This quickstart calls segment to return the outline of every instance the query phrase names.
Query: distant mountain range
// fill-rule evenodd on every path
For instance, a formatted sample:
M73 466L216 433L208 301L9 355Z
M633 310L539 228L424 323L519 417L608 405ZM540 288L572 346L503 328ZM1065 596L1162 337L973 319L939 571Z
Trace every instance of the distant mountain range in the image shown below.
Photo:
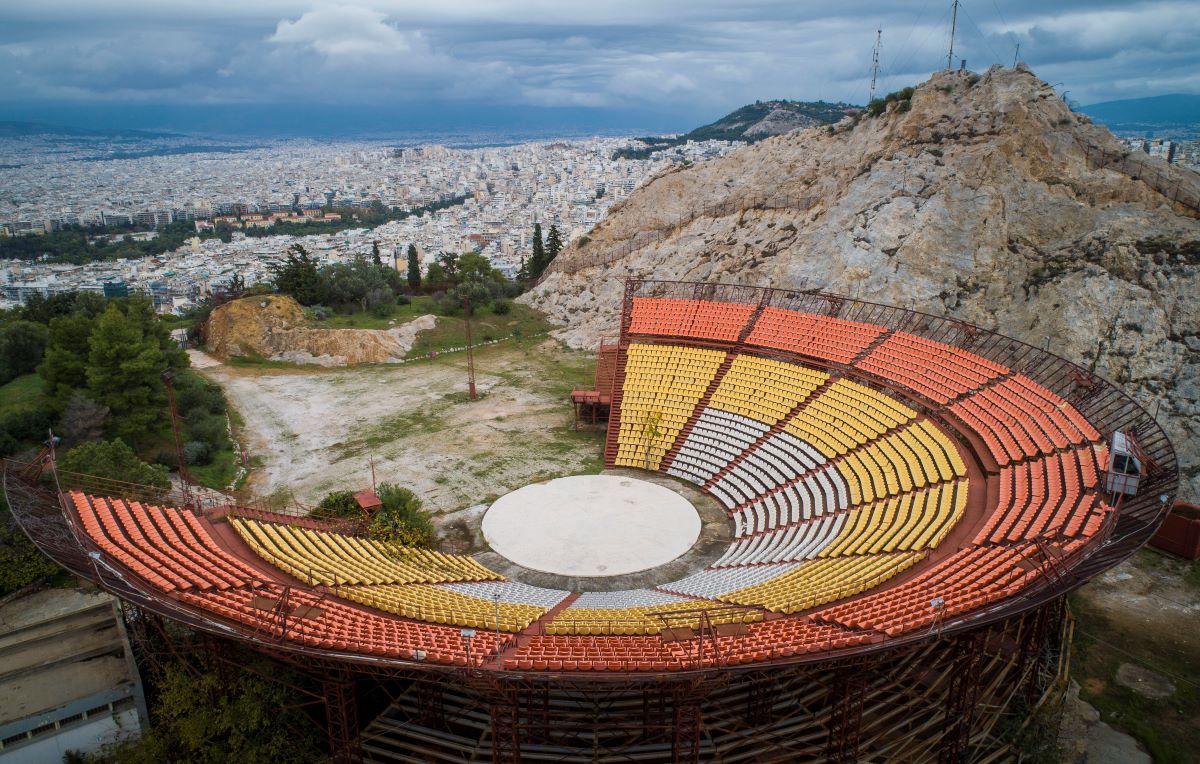
M1184 94L1172 94L1159 96L1102 102L1082 107L1079 110L1115 131L1124 132L1141 131L1162 132L1170 130L1188 130L1200 133L1200 95Z
M37 135L44 135L66 137L101 138L124 138L141 139L179 137L178 134L165 132L127 129L90 129L29 121L0 121L0 137L23 137Z
M757 102L742 107L709 124L697 128L683 135L672 137L646 137L638 139L645 145L619 150L616 155L628 158L645 158L655 151L683 144L689 141L724 140L753 143L769 137L816 125L835 123L854 110L861 108L847 103L839 103L774 100Z

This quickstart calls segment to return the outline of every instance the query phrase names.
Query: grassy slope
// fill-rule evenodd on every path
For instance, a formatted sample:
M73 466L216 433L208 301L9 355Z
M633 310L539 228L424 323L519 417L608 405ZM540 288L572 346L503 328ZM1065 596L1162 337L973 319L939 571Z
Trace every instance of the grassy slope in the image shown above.
M1200 750L1200 656L1189 637L1136 615L1110 611L1091 598L1086 587L1070 599L1077 621L1072 673L1081 686L1080 697L1097 708L1103 721L1134 736L1147 748L1157 764L1180 764L1196 761L1195 752ZM1182 583L1193 591L1200 587L1200 563L1187 563L1145 547L1137 553L1134 562L1139 569L1151 571L1157 580ZM1133 663L1171 678L1177 689L1172 696L1162 700L1148 699L1117 683L1117 671L1122 663Z
M0 416L33 407L43 399L43 384L42 379L34 373L21 376L0 387Z

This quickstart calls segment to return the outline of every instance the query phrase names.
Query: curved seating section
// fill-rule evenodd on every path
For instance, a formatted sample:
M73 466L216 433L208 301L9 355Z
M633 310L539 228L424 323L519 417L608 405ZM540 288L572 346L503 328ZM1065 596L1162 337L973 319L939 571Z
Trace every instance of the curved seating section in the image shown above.
M300 613L300 608L317 608L306 617L291 617L286 620L286 639L306 646L391 658L457 665L478 665L512 642L512 636L502 635L498 641L493 631L480 629L472 640L469 652L458 628L404 620L369 612L297 589L288 592L288 603ZM285 626L275 612L255 607L255 598L264 595L277 596L278 592L270 590L229 590L179 594L180 601L216 614L262 635L276 639L283 638Z
M916 629L933 626L950 618L1016 594L1041 573L1043 564L1033 547L1026 545L1019 547L970 547L962 550L908 582L856 600L826 608L812 615L815 621L857 629L871 629L893 636ZM1065 556L1077 551L1080 542L1071 542L1061 551Z
M691 347L636 344L629 345L620 417L619 449L616 459L617 465L656 469L692 413L726 356L724 352Z
M698 651L695 640L669 641L652 636L534 636L504 659L503 667L510 670L621 671L658 671L710 667L719 665L751 663L879 642L878 635L847 630L835 625L805 622L797 619L780 619L750 624L745 635L717 636L714 650L711 637L703 652Z
M904 387L940 404L945 404L1009 372L1006 368L973 353L904 332L896 332L889 336L865 358L858 362L857 367Z
M882 327L820 315L767 307L763 311L745 341L747 345L784 350L842 364L849 364L878 337L885 331Z
M632 590L582 592L571 604L574 608L607 609L616 609L655 606L685 602L694 602L688 598L650 589L636 589Z
M720 595L718 599L738 604L762 607L772 611L792 614L856 594L880 584L923 559L925 553L915 552L826 558L805 562L784 574L760 584Z
M789 420L786 425L786 430L812 445L828 457L840 455L912 420L917 416L911 409L857 383L839 379L811 400L800 415Z
M73 490L67 496L85 532L104 554L116 560L161 591L227 589L245 585L262 577L258 572L222 549L191 511L144 505L118 498L94 497Z
M498 580L502 578L468 556L443 554L432 550L417 549L346 535L232 517L229 521L242 538L259 556L281 570L310 584L317 583L329 586L364 584L400 584Z
M340 597L387 612L424 622L482 629L497 629L507 632L519 632L544 615L550 607L503 600L498 601L467 595L460 592L431 585L411 584L405 585L353 586L338 587L335 591Z
M752 305L693 300L634 298L631 313L629 333L673 337L687 337L701 339L714 339L729 342L736 341L754 310Z
M770 359L742 354L736 357L709 401L710 407L771 425L781 420L825 382L829 374L797 364L790 364Z
M713 624L728 623L753 623L762 620L762 611L727 608L716 602L699 600L682 599L678 601L663 604L616 608L577 607L575 602L559 612L555 618L546 624L545 633L559 635L577 634L592 635L657 635L665 628L699 628L701 621L701 610L705 611L704 617Z
M953 404L948 410L980 435L999 465L1004 465L1027 458L1048 455L1071 446L1098 440L1100 435L1078 412L1059 397L1022 375L1015 375Z
M1107 464L1108 452L1105 446L1087 446L1002 468L999 478L999 496L996 508L974 539L975 544L999 544L1050 536L1070 538L1094 536L1112 510L1095 492L1098 488L1101 465Z
M819 552L819 556L826 557L935 549L963 515L967 504L968 489L966 480L954 483L945 483L870 504L848 512L844 529L831 543Z

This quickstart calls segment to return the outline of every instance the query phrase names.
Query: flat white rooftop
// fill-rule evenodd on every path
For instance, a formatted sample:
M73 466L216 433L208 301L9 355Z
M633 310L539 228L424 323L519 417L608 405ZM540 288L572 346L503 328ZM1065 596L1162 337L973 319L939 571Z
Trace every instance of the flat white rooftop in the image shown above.
M610 475L586 475L561 478L527 486L499 498L482 517L482 532L494 552L526 568L567 576L598 577L618 575L650 569L666 563L688 551L698 539L701 529L701 518L690 502L670 489L635 478Z

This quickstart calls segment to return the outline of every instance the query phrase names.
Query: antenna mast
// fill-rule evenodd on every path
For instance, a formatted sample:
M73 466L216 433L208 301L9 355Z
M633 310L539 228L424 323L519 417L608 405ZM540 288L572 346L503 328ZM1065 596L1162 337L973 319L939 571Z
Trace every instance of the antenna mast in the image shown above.
M959 0L954 0L952 7L952 23L948 56L947 61L947 69L952 68L953 50L956 27L957 10L959 6Z
M869 102L874 100L874 95L876 88L876 84L879 61L879 57L881 45L881 36L882 32L880 28L877 32L877 38L875 46L873 50L873 62Z
M1014 70L1017 67L1019 56L1020 43L1018 42L1015 49L1013 62L1013 66Z

